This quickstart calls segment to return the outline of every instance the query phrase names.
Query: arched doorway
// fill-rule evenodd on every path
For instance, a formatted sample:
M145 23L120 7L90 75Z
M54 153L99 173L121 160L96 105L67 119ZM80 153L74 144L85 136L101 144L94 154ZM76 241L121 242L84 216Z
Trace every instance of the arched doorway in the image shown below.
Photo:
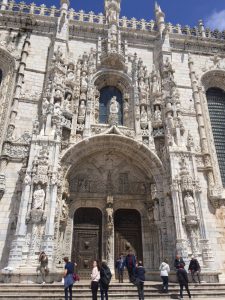
M141 217L138 211L133 209L118 209L115 213L114 217L115 243L115 258L119 257L120 254L127 255L130 250L136 255L138 260L143 260L142 238L142 234Z
M77 269L82 277L90 278L90 271L92 267L93 260L101 260L102 256L102 214L100 210L96 208L80 208L75 211L74 217L73 243L72 252L72 261L77 263Z

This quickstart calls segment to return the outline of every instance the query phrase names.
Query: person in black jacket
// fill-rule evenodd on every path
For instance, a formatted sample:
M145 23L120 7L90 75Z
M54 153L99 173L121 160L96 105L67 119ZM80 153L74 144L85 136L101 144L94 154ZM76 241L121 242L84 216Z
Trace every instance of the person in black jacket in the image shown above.
M188 272L191 272L192 279L194 283L197 283L194 277L195 273L197 276L199 284L201 283L200 279L200 275L199 274L201 270L201 268L197 259L193 256L192 255L188 270L190 271Z
M135 270L135 279L136 277L135 283L137 286L138 290L139 300L144 300L144 289L145 273L145 269L144 269L142 261L140 261L139 260L138 265Z
M179 269L179 265L182 264L185 266L185 263L183 259L180 255L177 255L174 262L174 267L178 270Z
M110 270L108 266L107 265L106 261L103 261L100 270L100 280L99 280L101 296L101 300L105 300L104 299L108 300L108 294L109 284L111 280L112 275Z
M191 296L188 285L189 281L188 283L188 276L186 270L184 268L184 264L181 263L179 266L179 270L178 268L177 272L176 276L177 275L178 282L180 286L180 298L178 299L183 299L183 288L185 287L186 290L188 294L190 300L191 298Z

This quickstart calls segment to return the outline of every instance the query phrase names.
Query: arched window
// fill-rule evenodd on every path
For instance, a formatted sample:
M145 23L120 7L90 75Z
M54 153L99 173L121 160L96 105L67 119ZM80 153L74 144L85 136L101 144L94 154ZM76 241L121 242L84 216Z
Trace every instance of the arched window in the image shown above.
M209 88L206 93L209 111L212 128L217 155L223 186L225 186L225 92L222 90L218 88Z
M106 86L100 90L100 95L99 106L100 104L99 111L99 123L104 124L105 124L109 123L110 111L110 106L112 102L111 102L114 96L115 98L115 104L118 108L118 124L121 125L123 124L123 103L122 94L120 90L115 87L111 86Z

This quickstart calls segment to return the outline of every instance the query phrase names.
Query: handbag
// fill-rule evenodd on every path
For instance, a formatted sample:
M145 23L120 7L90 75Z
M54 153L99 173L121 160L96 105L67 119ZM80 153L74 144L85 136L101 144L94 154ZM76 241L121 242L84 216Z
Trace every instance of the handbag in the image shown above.
M78 274L74 273L73 275L73 279L76 283L76 281L80 281L80 278Z

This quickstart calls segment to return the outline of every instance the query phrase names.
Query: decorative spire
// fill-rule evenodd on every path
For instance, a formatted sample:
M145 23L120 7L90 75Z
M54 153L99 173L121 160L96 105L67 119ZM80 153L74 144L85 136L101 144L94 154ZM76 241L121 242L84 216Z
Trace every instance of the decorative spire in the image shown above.
M156 0L155 2L155 13L162 12L161 8L158 4Z
M121 7L121 0L105 0L105 14L107 23L110 25L114 24L118 24L119 18Z
M165 28L165 15L161 9L161 7L159 6L157 2L155 2L155 14L156 22L158 30L159 31L161 36L162 36L162 34Z

